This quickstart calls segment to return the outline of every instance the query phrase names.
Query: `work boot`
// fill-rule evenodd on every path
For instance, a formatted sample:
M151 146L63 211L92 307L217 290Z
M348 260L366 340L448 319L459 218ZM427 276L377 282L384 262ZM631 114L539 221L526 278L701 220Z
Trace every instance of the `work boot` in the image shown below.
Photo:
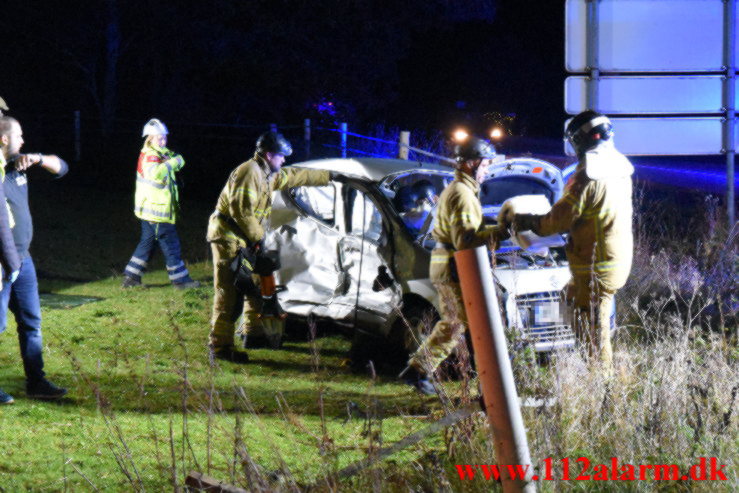
M413 386L420 393L428 396L437 395L437 392L431 381L426 375L419 372L413 367L409 365L400 375L406 384Z
M224 347L215 348L211 347L210 352L212 358L239 364L245 364L249 362L249 358L247 352L238 351L232 346L222 346Z
M142 284L141 280L133 278L133 277L125 275L121 284L122 289L123 288L129 288L142 286Z
M9 394L5 392L0 389L0 405L7 404L13 404L14 402L14 398Z
M67 394L67 389L59 387L45 379L38 381L38 382L26 384L26 393L29 398L44 400L56 400L61 398Z
M177 283L173 283L174 287L181 290L200 288L201 284L199 281L195 280L190 280L188 281Z

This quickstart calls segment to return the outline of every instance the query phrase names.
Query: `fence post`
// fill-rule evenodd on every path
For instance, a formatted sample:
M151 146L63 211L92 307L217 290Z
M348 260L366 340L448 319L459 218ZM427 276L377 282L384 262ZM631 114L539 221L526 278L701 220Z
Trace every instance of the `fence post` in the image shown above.
M398 158L401 159L408 160L409 156L410 135L410 131L401 131L399 135L398 154Z
M309 118L305 118L304 121L304 145L305 159L310 159L310 151L311 129L311 122Z
M81 160L81 115L80 110L75 110L73 116L74 138L74 158L76 163L79 163Z
M520 479L511 475L501 474L503 493L534 493L536 488L533 478L533 469L510 360L493 277L490 267L487 247L482 246L475 249L460 250L454 253L474 350L474 356L484 399L485 409L490 426L497 463L504 469L505 465L523 465L526 471Z
M270 126L270 131L276 133L278 130L277 124L273 123L271 123Z
M346 122L342 122L340 125L340 141L341 157L346 159L347 155L347 131L348 126Z

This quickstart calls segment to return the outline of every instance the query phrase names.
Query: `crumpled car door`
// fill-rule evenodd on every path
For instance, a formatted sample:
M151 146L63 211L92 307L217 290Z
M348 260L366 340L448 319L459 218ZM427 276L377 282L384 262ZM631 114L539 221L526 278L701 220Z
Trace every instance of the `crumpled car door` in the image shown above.
M293 315L324 317L335 319L348 319L354 311L354 302L342 302L343 280L337 254L344 232L339 225L344 221L336 184L321 187L298 187L287 192L275 193L271 223L271 230L267 237L266 244L268 249L277 248L280 252L281 268L276 274L276 282L288 288L279 294L280 303L285 311Z
M383 242L387 241L383 228L383 217L372 200L361 191L348 186L344 193L345 201L345 211L347 228L346 235L339 243L339 262L342 270L345 274L344 285L345 290L344 299L346 303L355 303L357 311L357 328L371 328L384 327L399 305L401 296L400 287L388 274L391 270L381 252Z

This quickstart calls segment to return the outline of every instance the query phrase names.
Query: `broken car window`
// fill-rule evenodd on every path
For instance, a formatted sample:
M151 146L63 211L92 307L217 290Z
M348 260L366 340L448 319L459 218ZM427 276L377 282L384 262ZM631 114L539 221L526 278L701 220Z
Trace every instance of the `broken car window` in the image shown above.
M333 226L335 215L335 190L334 185L330 185L315 187L298 187L291 189L291 194L299 208L308 215L321 221L328 225Z

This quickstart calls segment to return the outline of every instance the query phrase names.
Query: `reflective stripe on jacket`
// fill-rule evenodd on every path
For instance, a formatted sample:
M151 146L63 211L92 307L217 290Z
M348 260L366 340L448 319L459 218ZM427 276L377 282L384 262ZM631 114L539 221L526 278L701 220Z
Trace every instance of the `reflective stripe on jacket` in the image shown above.
M437 208L436 224L432 234L437 243L452 246L454 250L460 250L474 248L484 244L496 235L497 229L493 226L484 226L482 208L478 195L479 191L479 184L473 177L457 169L455 173L455 179L441 194ZM445 247L437 247L432 251L430 265L430 281L435 282L452 282L450 260L453 255L453 250Z
M264 237L264 221L270 216L272 209L272 191L303 186L319 186L328 184L330 172L322 170L310 170L287 167L275 173L271 172L268 163L256 153L252 159L238 166L231 174L218 199L215 212L210 218L207 236L207 241L235 241L245 247L245 243L242 232L250 243L256 243ZM219 216L219 214L232 218L241 231L237 231Z
M609 289L619 289L624 285L631 269L633 252L632 217L632 186L631 175L633 169L627 159L609 145L584 154L576 171L566 186L564 195L554 205L549 213L538 218L538 225L533 228L535 233L545 236L560 232L570 231L566 249L571 271L575 278L589 277L594 274ZM599 176L595 180L590 176Z
M150 144L145 144L141 151L138 162L134 213L140 219L152 222L169 223L175 224L179 205L179 193L175 173L181 170L184 165L184 158L168 149Z

